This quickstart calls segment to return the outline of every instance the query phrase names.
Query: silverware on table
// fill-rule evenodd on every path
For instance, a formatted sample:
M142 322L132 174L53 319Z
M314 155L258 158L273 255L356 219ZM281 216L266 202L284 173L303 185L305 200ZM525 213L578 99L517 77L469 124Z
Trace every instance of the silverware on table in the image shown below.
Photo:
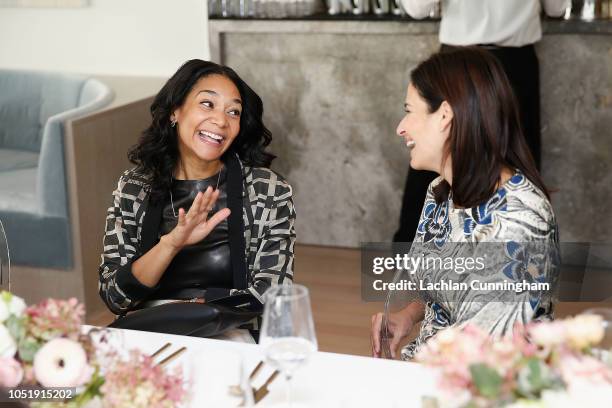
M176 358L184 352L186 351L186 347L182 347L177 350L163 359L156 364L159 366L164 366ZM169 342L165 344L159 349L152 354L151 353L151 358L155 359L155 358L159 356L167 349L171 346L171 342Z
M255 379L260 371L264 365L264 361L260 361L250 374L247 382L253 396L254 403L256 404L264 398L269 392L268 386L274 381L280 372L276 369L260 387L256 388L251 386L251 382ZM233 385L229 387L229 392L232 396L241 397L245 397L240 405L240 406L244 406L246 399L245 392L242 386L238 385Z

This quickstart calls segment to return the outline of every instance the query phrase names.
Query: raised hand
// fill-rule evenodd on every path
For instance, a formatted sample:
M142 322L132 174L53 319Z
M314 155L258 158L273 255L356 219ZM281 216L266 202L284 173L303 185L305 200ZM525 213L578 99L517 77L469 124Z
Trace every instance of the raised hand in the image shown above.
M204 193L200 192L197 194L187 214L184 209L180 208L178 212L178 222L175 228L167 235L166 239L167 243L173 247L177 251L188 245L195 244L203 239L221 222L229 216L230 210L227 208L222 209L216 213L208 220L208 216L219 196L219 190L214 190L209 186Z

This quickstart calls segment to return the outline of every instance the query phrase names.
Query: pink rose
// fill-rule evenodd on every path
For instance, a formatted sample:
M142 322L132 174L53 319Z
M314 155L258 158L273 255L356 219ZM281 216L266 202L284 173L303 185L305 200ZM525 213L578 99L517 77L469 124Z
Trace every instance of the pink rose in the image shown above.
M23 378L24 373L20 363L11 357L0 357L0 386L10 388L15 387L20 384Z

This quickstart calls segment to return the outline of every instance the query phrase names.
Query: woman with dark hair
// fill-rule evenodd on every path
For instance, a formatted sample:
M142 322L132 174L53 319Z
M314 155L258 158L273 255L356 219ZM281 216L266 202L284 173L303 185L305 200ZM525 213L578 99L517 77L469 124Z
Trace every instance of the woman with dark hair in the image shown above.
M261 306L265 290L272 285L290 283L293 277L294 217L291 185L268 168L274 156L265 150L271 140L271 134L262 121L263 105L259 96L230 68L206 61L193 59L187 62L170 78L156 96L151 106L152 122L127 156L136 166L122 175L113 194L113 203L108 211L102 261L99 270L99 293L113 314L123 315L131 310L183 301L208 303L239 296L241 307L257 311Z
M405 103L406 114L398 126L397 133L411 150L410 165L416 169L433 171L440 175L429 186L411 254L425 258L430 254L448 256L455 261L465 251L475 251L477 247L486 255L486 268L478 279L492 281L498 278L509 281L554 282L556 272L557 226L547 191L523 136L515 97L500 63L490 54L476 47L460 47L447 52L435 54L412 70ZM526 291L499 298L475 290L470 286L468 290L421 290L418 301L411 302L403 309L385 317L382 313L372 316L372 344L374 356L381 356L381 326L390 337L390 351L393 356L400 343L417 323L423 321L416 339L402 350L402 357L410 360L424 342L443 328L453 325L477 324L496 337L510 332L514 324L553 316L551 292ZM422 267L409 277L415 281L434 283L452 280L466 281L470 275L457 276L456 271L432 267ZM533 244L541 251L532 254L538 263L530 264L518 255L527 253L526 248Z

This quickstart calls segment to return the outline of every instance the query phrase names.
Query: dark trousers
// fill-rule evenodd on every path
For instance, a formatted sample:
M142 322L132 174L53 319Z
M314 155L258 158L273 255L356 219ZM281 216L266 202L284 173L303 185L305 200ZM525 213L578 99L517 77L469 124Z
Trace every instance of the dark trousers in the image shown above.
M526 140L539 170L540 167L541 147L540 120L540 98L539 65L533 44L522 47L494 47L482 46L498 58L508 77L518 102L521 116L521 123ZM428 186L439 174L422 170L415 170L410 168L406 179L399 227L393 238L394 242L411 242L414 238ZM452 49L452 47L443 45L441 51Z

